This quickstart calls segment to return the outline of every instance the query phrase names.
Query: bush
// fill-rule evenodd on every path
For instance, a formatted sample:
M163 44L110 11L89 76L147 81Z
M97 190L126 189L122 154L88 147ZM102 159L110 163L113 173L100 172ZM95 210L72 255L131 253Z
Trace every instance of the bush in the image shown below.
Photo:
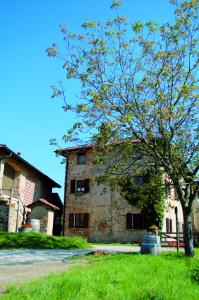
M195 260L190 270L190 276L192 280L193 281L198 283L199 285L199 260L196 261Z
M20 232L22 233L0 233L0 249L15 249L19 248L26 249L82 249L89 248L89 245L86 240L81 237L66 237L48 236L47 234L34 232L24 233Z

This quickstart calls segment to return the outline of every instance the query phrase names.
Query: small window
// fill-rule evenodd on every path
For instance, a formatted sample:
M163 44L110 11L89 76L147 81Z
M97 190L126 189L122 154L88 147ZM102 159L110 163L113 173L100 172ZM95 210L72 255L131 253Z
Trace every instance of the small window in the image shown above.
M171 186L170 182L167 181L169 180L165 180L165 193L167 197L171 196Z
M77 163L80 165L85 165L86 163L86 154L84 153L78 153L77 159Z
M145 184L144 183L144 177L140 176L136 176L138 177L135 177L135 183L139 185Z
M144 227L144 219L142 214L133 214L133 229L143 229Z
M135 154L135 158L136 160L140 160L142 157L142 153L140 151L136 151Z
M166 218L166 232L171 233L172 231L172 219L168 218Z
M146 226L146 222L145 217L141 214L137 214L127 213L126 216L126 228L129 229L144 229Z
M86 179L82 180L71 180L71 193L77 193L75 194L82 193L80 194L85 193L89 193L89 179Z
M71 213L70 215L69 213L69 228L88 228L89 226L89 215L88 213L84 213L78 214Z

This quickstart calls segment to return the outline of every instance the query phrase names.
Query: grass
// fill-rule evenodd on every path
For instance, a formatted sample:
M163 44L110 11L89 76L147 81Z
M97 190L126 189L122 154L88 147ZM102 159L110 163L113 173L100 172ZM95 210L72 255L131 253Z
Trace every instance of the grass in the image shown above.
M46 278L38 280L19 286L13 286L8 289L7 294L0 296L0 299L9 300L29 299L34 300L56 300L60 299L73 300L162 300L191 300L199 299L199 284L198 280L199 270L199 252L198 250L196 258L186 258L182 253L178 254L174 253L165 253L160 256L156 256L135 254L116 254L104 256L96 255L78 258L79 262L88 262L89 264L82 266L75 266L69 271L58 276L53 274Z
M0 249L55 249L82 249L89 248L89 244L86 241L86 240L80 237L63 237L49 236L46 234L38 233L34 232L24 233L2 233L4 232L0 233Z

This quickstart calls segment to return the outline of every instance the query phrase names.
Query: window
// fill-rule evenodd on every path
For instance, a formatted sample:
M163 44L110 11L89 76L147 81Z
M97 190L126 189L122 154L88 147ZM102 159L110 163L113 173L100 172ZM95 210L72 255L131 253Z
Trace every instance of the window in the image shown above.
M89 215L88 213L84 213L78 214L70 213L69 216L69 228L88 228L89 226Z
M144 219L142 214L133 214L133 229L143 229L144 227Z
M136 160L140 160L142 157L142 153L138 151L136 151L135 154L135 158Z
M140 176L136 176L138 177L135 177L135 183L139 185L142 185L144 182L144 177Z
M167 180L165 180L165 193L167 197L171 196L171 183Z
M85 165L86 163L86 154L84 153L78 153L77 158L77 163L80 165Z
M77 193L75 194L81 193L79 194L85 193L89 193L89 179L86 179L82 180L71 180L71 193Z
M145 217L141 214L137 214L127 213L126 216L126 228L129 229L144 229L146 226L146 221Z
M172 219L168 218L166 218L166 232L172 232Z

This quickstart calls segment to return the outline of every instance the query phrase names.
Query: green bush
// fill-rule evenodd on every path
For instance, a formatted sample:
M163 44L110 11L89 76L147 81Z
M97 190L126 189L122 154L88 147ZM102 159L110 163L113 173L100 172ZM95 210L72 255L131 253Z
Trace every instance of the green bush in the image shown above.
M192 280L193 281L199 284L199 260L195 260L190 269L190 276Z
M26 249L82 249L89 248L89 244L86 241L86 240L81 237L66 237L48 236L47 234L34 232L24 233L20 232L22 233L0 233L0 249L15 249L19 248Z

